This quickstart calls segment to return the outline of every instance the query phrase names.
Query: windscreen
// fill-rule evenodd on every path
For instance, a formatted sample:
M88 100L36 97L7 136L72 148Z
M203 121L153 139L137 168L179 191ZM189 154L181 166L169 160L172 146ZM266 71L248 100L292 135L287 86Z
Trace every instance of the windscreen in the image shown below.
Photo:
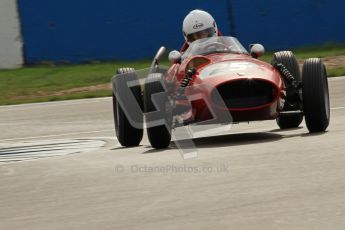
M215 37L210 37L197 40L191 43L189 47L184 53L182 57L182 59L184 59L191 56L198 55L205 55L215 53L229 53L244 54L248 54L247 50L243 47L241 43L234 37L221 36L217 36Z

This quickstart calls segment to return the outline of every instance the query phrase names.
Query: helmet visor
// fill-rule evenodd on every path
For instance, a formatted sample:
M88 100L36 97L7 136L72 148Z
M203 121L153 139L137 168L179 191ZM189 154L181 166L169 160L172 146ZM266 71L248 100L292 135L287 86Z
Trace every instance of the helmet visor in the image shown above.
M211 27L211 28L206 29L201 31L196 32L192 34L187 35L186 38L187 36L187 41L191 43L192 42L199 39L210 37L212 37L216 35L215 33L215 29Z

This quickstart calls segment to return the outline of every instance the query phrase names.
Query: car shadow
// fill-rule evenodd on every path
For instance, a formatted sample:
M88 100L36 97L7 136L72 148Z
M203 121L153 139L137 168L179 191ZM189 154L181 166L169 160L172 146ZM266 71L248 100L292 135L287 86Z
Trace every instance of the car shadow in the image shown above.
M309 133L306 129L306 132L304 133L284 134L284 131L299 130L304 128L300 127L298 128L289 129L283 130L273 130L265 132L245 133L235 133L223 135L197 138L193 139L193 142L196 148L224 147L233 146L238 146L256 144L268 142L273 142L288 138L299 137L318 136L326 134L328 132L313 133ZM176 143L171 142L170 146L165 149L152 149L150 145L145 147L150 149L142 153L143 154L158 153L166 151L173 149L177 149ZM187 149L192 148L187 146L185 148Z
M310 132L302 134L300 135L304 137L313 136L319 136L327 134L329 131L325 130L327 131L322 132L308 133Z
M218 136L205 137L193 139L194 143L197 148L206 148L215 146L220 147L232 146L245 145L256 144L266 142L271 142L280 140L282 137L281 135L273 133L260 132L258 133L242 133L230 134Z
M266 142L270 142L277 141L283 138L282 135L277 134L273 133L261 132L259 133L242 133L230 134L215 136L202 137L198 138L194 138L193 141L194 145L191 146L187 144L183 146L186 150L194 147L198 148L221 147L233 146L244 145L254 144ZM165 151L173 149L177 149L177 146L175 142L171 142L168 149L153 149L148 145L149 150L142 153L144 154L155 153L159 153Z
M121 146L112 148L109 150L116 150L127 149L136 148L144 145L140 145L138 146L133 146L127 147Z
M147 148L151 148L150 149L144 152L141 153L143 154L150 154L157 153L161 153L165 151L168 151L173 149L177 149L177 148L173 142L172 142L168 148L162 149L155 149L150 146L147 146Z
M302 137L315 136L319 136L327 134L329 131L327 130L323 132L319 132L309 133L306 129L306 132L305 133L289 134L285 135L284 132L291 131L299 130L303 130L305 128L303 127L298 127L298 128L280 129L276 129L268 131L268 132L273 133L278 133L278 132L282 134L283 138L287 138L299 136Z
M276 129L268 131L269 132L273 133L280 132L289 131L300 130L304 128L305 127L297 127L295 128L281 129L277 128L279 129Z

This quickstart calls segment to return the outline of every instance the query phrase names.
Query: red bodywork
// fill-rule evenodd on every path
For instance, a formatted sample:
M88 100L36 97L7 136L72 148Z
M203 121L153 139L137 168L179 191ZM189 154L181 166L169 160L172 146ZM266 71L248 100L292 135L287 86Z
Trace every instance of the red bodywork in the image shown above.
M189 57L180 64L174 64L168 71L166 78L166 82L176 82L176 90L185 75L185 71L192 65L197 71L191 84L196 85L201 84L205 84L209 85L203 94L206 97L211 98L216 88L226 104L226 108L222 107L221 109L226 109L230 111L234 122L238 122L275 119L284 106L285 86L279 72L267 63L251 57L250 55L244 54L215 53L204 56L197 56ZM203 100L191 101L192 107L192 111L188 114L193 114L185 120L203 120L208 119L210 115ZM212 73L212 76L202 76L207 72L207 68L216 70L217 73ZM177 101L177 104L182 103L186 103L182 101ZM217 70L217 66L224 69ZM188 89L185 94L188 96ZM216 107L217 102L214 102Z

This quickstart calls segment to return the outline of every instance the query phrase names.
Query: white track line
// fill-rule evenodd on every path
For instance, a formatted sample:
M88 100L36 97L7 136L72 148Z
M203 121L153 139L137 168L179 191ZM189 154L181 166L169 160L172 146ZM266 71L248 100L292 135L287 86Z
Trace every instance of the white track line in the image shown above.
M111 129L107 130L103 130L93 131L84 132L68 133L63 134L49 135L42 136L28 137L16 138L8 139L4 139L0 140L0 142L9 141L25 140L30 139L46 138L55 137L59 137L72 135L85 134L89 134L105 132L114 132L114 130L113 129L109 130ZM115 134L114 137L115 139Z
M114 132L113 128L108 130L101 130L93 131L83 132L69 133L53 135L38 136L32 137L15 138L9 139L4 139L0 140L0 142L11 141L26 140L42 138L59 137L72 135L85 134L89 134L105 132ZM333 107L335 108L331 108L331 110L338 110L345 109L345 107ZM107 139L111 138L107 136L108 137L98 137L100 138ZM112 138L116 139L115 134Z
M345 109L345 107L334 107L336 108L331 108L331 110L338 110Z
M54 106L69 105L95 103L102 101L111 101L112 98L110 97L102 97L98 98L82 99L66 100L50 102L29 103L25 104L13 105L6 105L0 106L0 109L11 109L31 107L48 106ZM338 77L332 77L328 78L328 81L336 81L345 80L345 76L340 76Z
M67 136L72 135L85 134L89 134L105 132L114 132L113 128L108 130L103 130L91 131L85 132L67 133L63 134L49 135L42 136L28 137L19 138L5 139L0 140L0 142L11 141L23 140L32 139L44 138L57 137ZM333 107L335 108L331 108L331 110L338 110L345 109L345 107ZM111 138L117 138L115 136Z
M338 77L332 77L328 78L328 81L336 81L345 80L345 76L340 76Z
M66 100L50 102L29 103L25 104L12 105L8 105L0 106L0 109L16 109L20 108L27 109L27 107L36 107L45 106L43 107L50 106L60 106L64 105L66 106L73 105L77 105L94 103L98 103L104 101L111 101L111 97L99 97L101 98L84 99Z
M43 141L31 142L31 143L26 141L21 143L8 143L3 145L4 148L0 149L0 163L8 163L21 161L38 159L43 158L57 156L61 156L78 153L94 151L105 146L106 142L102 140L83 140L79 141L69 140L62 140ZM0 145L1 148L1 142Z

